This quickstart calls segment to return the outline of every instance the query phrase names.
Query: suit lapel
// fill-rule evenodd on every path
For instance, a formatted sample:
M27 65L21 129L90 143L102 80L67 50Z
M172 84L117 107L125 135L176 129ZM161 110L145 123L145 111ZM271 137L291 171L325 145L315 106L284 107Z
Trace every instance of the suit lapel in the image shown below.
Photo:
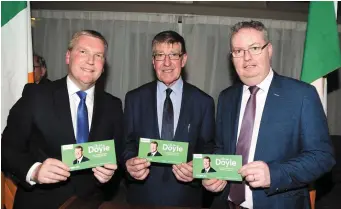
M188 122L189 113L191 112L190 109L190 104L191 90L189 84L187 84L184 80L183 85L183 89L181 105L180 109L180 113L176 129L174 137L174 140L179 139L180 141L181 137L181 134L183 129L189 125Z
M101 120L104 116L104 102L102 98L103 94L103 91L98 88L95 87L94 98L93 114L92 119L90 131L89 136L89 142L92 141L96 141L96 134L95 134L98 128L98 124L102 124L100 122Z
M257 140L257 144L255 152L254 161L261 159L265 159L261 155L268 154L268 152L263 152L262 147L266 147L265 144L270 142L266 140L266 134L269 130L267 125L270 123L271 125L271 118L274 118L273 113L277 112L278 110L278 104L284 103L283 102L283 95L282 88L280 84L280 77L275 73L269 89L263 111L260 125L259 132Z
M155 81L151 83L149 94L149 99L148 96L145 100L146 103L147 101L146 107L148 107L150 103L152 105L151 109L147 108L150 110L149 114L151 115L147 115L147 118L151 118L153 119L148 121L152 123L151 125L152 129L152 135L159 139L161 138L161 131L158 126L158 122L157 105L157 82ZM146 113L148 114L148 112Z
M225 132L228 136L223 137L226 139L232 138L232 140L228 140L230 143L230 148L229 152L232 154L235 154L236 150L236 146L238 133L238 129L240 113L240 109L241 105L243 90L243 85L241 84L237 84L236 89L235 87L234 91L231 102L230 101L231 108L230 124L228 128L226 129L229 130L233 130L232 132L228 131L225 131ZM229 128L231 128L233 129L229 129Z
M54 97L53 95L54 103L54 108L56 111L56 116L59 118L58 129L62 130L63 132L62 136L64 136L60 138L61 144L72 144L76 142L73 127L71 114L69 97L67 89L66 81L66 77L57 82L56 83L56 89L54 92Z

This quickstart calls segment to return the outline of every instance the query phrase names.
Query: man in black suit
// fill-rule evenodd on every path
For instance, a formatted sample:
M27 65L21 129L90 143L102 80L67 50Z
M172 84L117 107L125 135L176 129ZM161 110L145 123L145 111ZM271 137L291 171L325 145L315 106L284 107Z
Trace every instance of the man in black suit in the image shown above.
M47 67L45 59L43 57L36 54L34 54L33 59L33 64L34 82L37 84L43 84L51 82L47 77Z
M122 134L122 121L123 115L121 101L117 98L96 87L96 82L103 72L107 47L107 43L104 37L96 31L84 30L74 34L66 52L66 64L68 64L68 75L62 79L43 85L26 85L22 96L12 108L8 117L7 125L2 136L2 169L11 175L18 184L14 205L14 209L27 208L59 208L65 201L74 196L90 198L95 197L101 199L103 184L111 180L114 173L117 168L116 164L108 164L101 167L72 172L66 164L61 161L61 145L111 139L115 139L118 148ZM117 148L117 152L121 149Z
M201 173L212 173L217 171L210 166L211 161L210 157L206 156L203 158L203 165L204 167L201 171Z
M132 204L146 205L185 206L201 207L202 197L202 188L199 181L193 180L192 173L192 159L193 153L209 153L213 150L214 126L214 102L211 97L196 87L182 80L181 75L182 68L186 65L187 57L185 43L183 37L173 31L165 31L156 35L152 41L153 55L152 61L158 80L146 84L138 88L127 93L125 100L125 148L123 156L127 170L129 174L128 202ZM138 145L140 137L147 138L180 141L189 143L187 163L175 165L174 166L147 162L147 160L136 157L138 152ZM160 185L168 189L160 192Z
M159 152L157 148L158 148L158 143L156 141L152 141L150 144L150 152L146 155L149 156L162 156L160 152Z
M75 156L76 159L73 162L74 165L77 164L84 162L90 161L89 160L89 158L85 157L83 154L83 147L79 145L77 146L76 146L74 150Z

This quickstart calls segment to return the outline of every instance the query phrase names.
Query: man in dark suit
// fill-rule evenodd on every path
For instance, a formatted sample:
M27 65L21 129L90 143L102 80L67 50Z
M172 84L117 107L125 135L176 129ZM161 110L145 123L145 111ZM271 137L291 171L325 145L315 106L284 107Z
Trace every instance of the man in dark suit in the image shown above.
M216 172L216 170L212 168L210 164L211 164L211 160L210 157L206 156L203 158L203 165L204 167L201 171L201 173L211 173Z
M77 164L84 162L90 161L89 160L89 158L85 157L83 154L83 147L79 145L77 146L76 146L74 150L75 156L76 159L73 162L74 165Z
M125 100L125 134L126 146L123 156L127 170L129 174L128 202L133 204L146 205L187 206L201 207L202 197L202 189L200 181L193 180L192 173L192 157L193 153L209 153L213 151L214 123L214 102L211 97L194 86L182 80L181 75L181 70L186 65L187 57L185 43L183 37L173 31L165 31L156 35L152 41L153 53L153 57L152 61L158 80L146 84L138 88L127 93ZM147 162L146 159L137 158L139 138L146 138L189 142L187 163L178 164L173 166ZM160 191L159 188L161 186L168 189Z
M216 124L216 138L217 154L238 154L243 156L243 165L239 172L245 181L241 183L229 182L227 187L225 181L213 179L209 180L203 180L203 185L209 190L215 192L222 192L213 206L222 207L238 208L238 207L258 209L268 208L287 209L306 209L310 208L308 185L320 176L330 170L335 163L331 143L328 132L327 120L317 93L313 86L297 80L279 75L272 70L270 63L273 50L268 38L268 32L262 23L257 21L237 23L232 29L231 46L232 60L241 82L222 91L218 102Z
M149 156L162 156L160 152L158 152L158 143L156 141L152 141L150 144L150 152L146 155Z
M101 198L103 185L111 179L118 165L110 164L99 167L70 173L69 167L61 161L61 145L111 139L115 139L118 146L123 135L122 130L123 115L121 101L99 88L95 88L96 82L103 72L107 47L107 42L101 34L95 31L85 30L74 34L69 44L66 56L66 64L68 64L68 74L65 78L43 85L35 85L29 84L25 86L22 96L12 108L8 117L7 125L2 136L2 169L10 174L18 184L18 189L16 193L14 204L14 209L27 208L58 208L72 196L84 197L88 199L92 197ZM121 149L117 148L117 152Z
M33 59L33 64L34 82L37 84L43 84L51 82L47 77L47 67L46 62L44 58L36 54L34 54Z

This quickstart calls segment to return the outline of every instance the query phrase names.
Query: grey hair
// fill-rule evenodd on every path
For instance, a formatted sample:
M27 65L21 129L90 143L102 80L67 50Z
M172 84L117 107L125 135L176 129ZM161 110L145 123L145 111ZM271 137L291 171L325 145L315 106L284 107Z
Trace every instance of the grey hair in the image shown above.
M250 28L254 29L263 33L263 37L265 41L265 42L269 42L268 34L268 30L267 29L262 22L258 21L250 20L252 21L244 21L236 23L232 28L232 33L230 41L232 44L232 37L240 30L244 28Z

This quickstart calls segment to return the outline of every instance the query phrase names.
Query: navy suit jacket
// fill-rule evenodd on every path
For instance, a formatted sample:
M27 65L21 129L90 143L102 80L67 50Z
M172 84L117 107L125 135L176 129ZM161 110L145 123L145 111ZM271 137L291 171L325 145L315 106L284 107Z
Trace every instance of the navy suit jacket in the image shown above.
M270 169L271 183L270 188L266 189L252 189L254 209L272 208L285 209L306 209L310 208L309 196L307 185L331 169L335 163L331 142L329 137L327 120L317 93L314 87L310 85L297 80L282 76L275 73L271 84L269 90L264 108L259 131L255 153L254 161L263 161L267 163ZM240 109L243 85L240 83L223 90L219 97L216 122L216 153L223 154L235 154ZM229 186L227 186L220 196L220 200L226 201L229 191Z
M73 171L67 181L51 184L38 184L31 186L25 181L28 170L36 162L42 162L49 158L62 159L61 154L61 145L76 143L71 114L66 81L66 77L62 79L42 85L28 84L24 88L22 96L12 108L8 117L7 125L2 136L2 170L8 173L18 183L18 189L16 193L14 205L14 209L25 208L58 208L68 199L72 196L87 197L99 194L101 196L104 186L94 177L93 172L89 169L78 171ZM93 114L89 137L89 142L102 140L115 139L116 153L119 153L123 134L123 113L121 100L105 92L99 88L95 88ZM110 183L115 183L117 175L115 175Z
M129 181L128 196L127 198L129 203L143 205L189 206L201 207L201 197L202 193L201 181L195 180L189 183L185 183L178 181L172 172L172 166L168 165L152 163L148 177L142 181L135 180L128 173ZM209 153L213 152L215 123L214 118L214 102L211 97L194 86L184 82L182 100L179 119L174 137L174 141L178 141L189 142L188 155L188 162L192 160L193 153ZM157 110L156 103L157 105L157 83L155 80L127 93L125 100L125 135L126 145L123 156L125 162L129 159L137 156L139 139L141 137L155 139L160 139L160 131L158 127Z

